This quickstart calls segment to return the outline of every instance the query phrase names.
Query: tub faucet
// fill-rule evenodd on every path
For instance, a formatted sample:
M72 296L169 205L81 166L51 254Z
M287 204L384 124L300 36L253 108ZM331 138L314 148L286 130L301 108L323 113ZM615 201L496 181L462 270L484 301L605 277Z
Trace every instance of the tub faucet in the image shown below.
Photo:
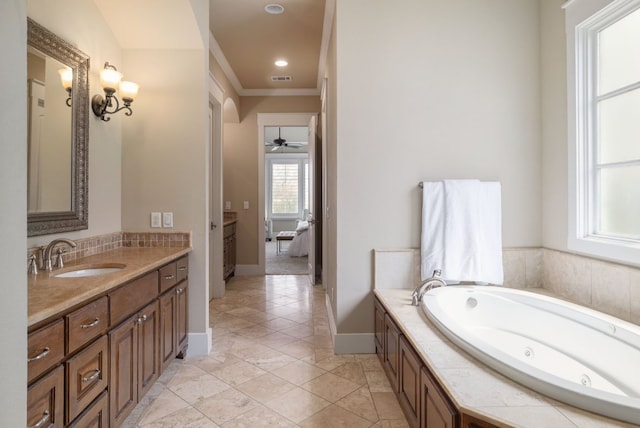
M442 287L446 286L446 282L440 278L441 274L441 269L437 269L433 271L433 276L423 281L420 285L416 287L412 293L412 306L418 306L421 301L424 294L428 291L433 288Z
M45 271L50 272L53 270L52 266L51 253L53 249L56 245L60 243L64 243L68 245L72 248L76 248L76 243L70 239L62 238L58 238L60 239L55 239L48 244L43 253L43 268Z

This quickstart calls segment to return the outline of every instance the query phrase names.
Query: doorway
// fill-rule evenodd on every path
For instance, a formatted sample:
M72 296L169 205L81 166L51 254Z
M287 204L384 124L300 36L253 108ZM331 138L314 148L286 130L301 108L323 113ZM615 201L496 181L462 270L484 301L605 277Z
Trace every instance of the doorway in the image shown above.
M264 180L265 184L265 274L308 274L309 226L307 219L309 208L309 164L308 143L309 131L308 126L266 126L264 130L265 174Z
M282 263L295 261L295 257L306 261L306 269L299 268L299 274L306 274L313 279L310 283L315 284L315 266L314 187L315 126L317 113L276 113L272 114L258 113L258 186L259 192L258 203L259 217L264 223L264 227L259 227L259 269L266 274L276 274L276 262L272 263L267 271L267 255L272 260ZM291 185L295 182L296 203L292 206L274 209L273 203L277 198L270 194L273 190L273 179L275 170L286 174ZM296 238L299 232L306 233L310 243L301 245L309 248L305 251L295 251L298 256L290 257L295 250ZM288 232L289 237L285 238L283 234L278 238L279 232ZM306 155L300 152L303 145L307 150ZM299 135L306 132L306 138ZM302 256L306 252L306 257Z

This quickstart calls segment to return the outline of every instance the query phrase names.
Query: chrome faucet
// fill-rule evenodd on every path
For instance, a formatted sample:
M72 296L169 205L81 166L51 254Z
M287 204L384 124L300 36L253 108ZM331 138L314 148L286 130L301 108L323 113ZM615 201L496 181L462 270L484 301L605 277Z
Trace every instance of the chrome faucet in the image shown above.
M72 248L76 248L76 243L70 239L62 238L58 238L60 239L55 239L48 244L43 253L43 269L48 272L53 271L51 257L51 253L53 249L56 245L60 243L64 243L68 245ZM59 253L59 257L61 257L61 253Z
M416 287L412 293L412 306L418 306L421 301L424 294L425 293L433 288L442 287L447 285L445 281L440 278L441 274L441 269L437 269L433 271L433 276L423 281L420 285Z

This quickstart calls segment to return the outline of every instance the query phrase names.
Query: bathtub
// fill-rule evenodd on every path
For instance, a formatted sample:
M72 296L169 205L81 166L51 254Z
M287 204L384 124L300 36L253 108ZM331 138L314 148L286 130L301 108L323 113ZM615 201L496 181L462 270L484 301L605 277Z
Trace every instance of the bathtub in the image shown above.
M428 318L453 342L473 356L509 378L550 397L583 409L635 424L640 424L640 327L596 311L549 297L529 292L490 286L448 286L430 290L423 296L422 309Z

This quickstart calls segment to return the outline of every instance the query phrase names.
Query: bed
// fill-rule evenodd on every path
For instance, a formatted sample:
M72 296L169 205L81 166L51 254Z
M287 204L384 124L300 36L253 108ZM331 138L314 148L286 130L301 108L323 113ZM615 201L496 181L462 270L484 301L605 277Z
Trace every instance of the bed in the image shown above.
M288 248L288 255L291 257L300 257L307 256L309 251L309 237L310 239L309 230L309 225L308 221L298 221L296 229L296 235L291 242Z

